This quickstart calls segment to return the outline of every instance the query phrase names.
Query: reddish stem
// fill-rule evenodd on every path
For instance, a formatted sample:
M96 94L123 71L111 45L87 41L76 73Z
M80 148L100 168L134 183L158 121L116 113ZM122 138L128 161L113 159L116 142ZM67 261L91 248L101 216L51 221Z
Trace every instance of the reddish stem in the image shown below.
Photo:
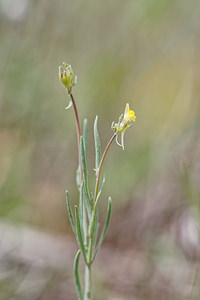
M75 100L71 91L70 90L70 94L69 92L71 98L74 110L76 121L77 133L78 145L78 149L79 163L81 174L81 182L82 180L82 170L81 155L80 146L81 132L79 119L77 107L75 101Z
M104 160L108 150L113 141L117 134L115 132L109 141L105 149L101 159L97 173L96 180L95 192L94 197L94 204L95 202L98 194L99 184L101 171Z

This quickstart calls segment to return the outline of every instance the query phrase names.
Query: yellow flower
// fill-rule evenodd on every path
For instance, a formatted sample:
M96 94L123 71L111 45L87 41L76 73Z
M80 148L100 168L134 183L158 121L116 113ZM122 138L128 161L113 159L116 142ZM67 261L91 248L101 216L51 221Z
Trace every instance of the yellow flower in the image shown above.
M117 144L121 146L123 149L124 151L124 136L125 130L132 126L135 121L136 118L135 113L133 110L130 110L129 105L127 102L125 109L124 114L122 114L119 118L118 124L113 122L111 127L115 132L117 136L116 135L116 140ZM119 143L117 138L119 133L121 133L121 144Z
M134 122L135 122L136 116L135 117L135 113L134 111L129 109L129 104L127 103L125 108L124 117L124 122L128 125L131 121Z
M71 65L69 65L63 62L64 63L60 66L59 67L59 76L60 80L65 87L67 88L69 94L71 91L72 87L76 84L77 78L78 77L74 76L73 71Z

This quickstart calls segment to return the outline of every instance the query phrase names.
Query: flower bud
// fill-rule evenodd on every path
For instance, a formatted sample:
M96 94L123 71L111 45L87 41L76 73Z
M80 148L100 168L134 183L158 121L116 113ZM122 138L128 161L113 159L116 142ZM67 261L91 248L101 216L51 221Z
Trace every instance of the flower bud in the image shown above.
M74 75L73 71L71 67L71 65L69 65L63 62L64 63L60 66L59 67L59 76L60 80L65 87L68 91L68 93L70 93L72 88L76 83L77 77L75 76Z

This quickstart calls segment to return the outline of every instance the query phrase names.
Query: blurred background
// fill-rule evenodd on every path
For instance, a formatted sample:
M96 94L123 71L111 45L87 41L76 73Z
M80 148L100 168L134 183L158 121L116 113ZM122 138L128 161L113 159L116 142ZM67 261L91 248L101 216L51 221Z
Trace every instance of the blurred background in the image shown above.
M199 117L200 111L200 2L196 0L144 0L126 1L112 0L106 1L0 0L0 293L0 299L41 300L77 300L73 278L73 260L77 247L68 219L65 202L65 190L69 190L71 202L76 203L78 194L75 183L75 175L77 167L77 143L73 110L65 111L69 98L58 80L58 66L64 61L72 65L74 72L78 77L78 82L73 91L77 104L81 121L86 117L89 123L89 135L88 166L91 171L88 175L93 176L94 156L93 124L95 116L99 116L98 124L102 148L106 146L111 134L110 126L123 112L127 101L136 113L137 119L134 127L125 133L125 152L114 143L107 156L103 170L106 174L106 181L100 204L100 218L104 220L108 196L112 196L113 204L111 223L107 236L94 267L95 300L156 300L199 299L199 247L198 234L200 210L200 121ZM95 183L91 178L90 187Z

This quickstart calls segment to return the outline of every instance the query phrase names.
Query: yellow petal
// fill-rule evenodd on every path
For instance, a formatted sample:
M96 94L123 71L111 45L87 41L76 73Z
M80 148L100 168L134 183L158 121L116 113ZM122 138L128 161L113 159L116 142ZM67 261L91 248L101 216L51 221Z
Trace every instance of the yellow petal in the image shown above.
M127 114L127 119L130 119L128 120L135 118L135 112L131 110L129 110Z

